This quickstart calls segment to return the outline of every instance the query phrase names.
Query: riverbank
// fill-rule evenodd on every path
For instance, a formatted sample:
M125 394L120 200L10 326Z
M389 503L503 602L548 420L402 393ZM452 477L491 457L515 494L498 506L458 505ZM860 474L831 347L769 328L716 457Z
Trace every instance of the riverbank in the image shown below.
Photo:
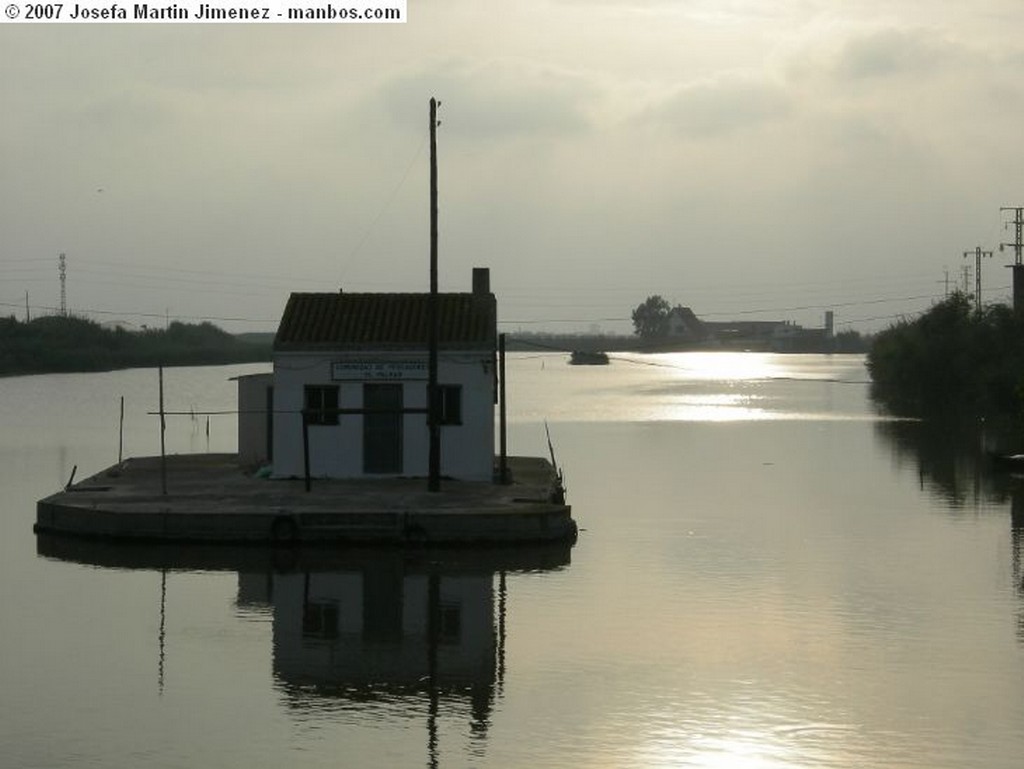
M236 337L209 323L191 324L172 322L165 328L128 330L121 326L107 327L87 319L70 316L44 316L24 323L12 317L0 319L0 376L105 371L133 368L168 366L216 365L271 361L271 343L263 336Z

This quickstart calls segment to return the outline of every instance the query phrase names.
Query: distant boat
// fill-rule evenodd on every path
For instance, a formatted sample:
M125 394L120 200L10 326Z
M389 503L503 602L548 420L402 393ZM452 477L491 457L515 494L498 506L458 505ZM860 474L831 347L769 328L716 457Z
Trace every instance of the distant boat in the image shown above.
M572 365L609 365L609 359L606 353L602 352L585 351L578 350L572 351L569 363Z

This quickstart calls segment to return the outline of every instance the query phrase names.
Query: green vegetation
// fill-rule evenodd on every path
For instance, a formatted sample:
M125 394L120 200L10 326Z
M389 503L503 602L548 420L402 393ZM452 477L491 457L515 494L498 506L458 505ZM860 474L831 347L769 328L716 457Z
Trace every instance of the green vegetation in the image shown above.
M1024 319L1004 305L993 305L980 312L974 310L966 294L956 293L913 321L902 321L877 334L868 355L867 363L873 382L873 394L876 400L896 414L920 416L931 415L955 416L959 415L1020 414L1024 398Z
M92 321L77 317L45 316L24 324L12 317L0 319L0 375L109 370L135 367L201 365L263 361L270 360L270 345L244 342L209 323L191 324L173 322L165 329L130 332L120 328L107 329Z
M663 338L668 334L670 313L672 309L667 300L659 295L652 295L634 309L631 316L635 332L640 338L646 340Z

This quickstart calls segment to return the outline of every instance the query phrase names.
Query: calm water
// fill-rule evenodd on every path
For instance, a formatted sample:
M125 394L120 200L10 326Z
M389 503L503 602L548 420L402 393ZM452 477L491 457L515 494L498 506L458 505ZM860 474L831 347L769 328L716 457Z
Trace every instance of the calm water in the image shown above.
M125 455L158 453L155 370L0 380L0 618L0 765L9 767L568 767L1019 767L1024 753L1024 600L1020 559L1024 507L1016 479L988 473L980 436L879 419L870 406L860 357L682 354L617 357L609 367L569 367L559 355L517 356L509 363L510 444L517 453L547 453L546 419L582 533L575 548L482 553L298 553L294 558L259 550L99 547L33 536L34 502L66 482L75 464L80 478L117 461L119 397L126 398ZM168 408L210 410L234 407L233 377L259 366L168 370ZM234 419L181 417L169 424L170 451L234 451Z

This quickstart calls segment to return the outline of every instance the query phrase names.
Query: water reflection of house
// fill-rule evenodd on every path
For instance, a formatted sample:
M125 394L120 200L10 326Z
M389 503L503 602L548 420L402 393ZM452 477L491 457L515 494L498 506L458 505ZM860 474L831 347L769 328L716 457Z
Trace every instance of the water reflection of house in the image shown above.
M237 571L239 582L234 607L239 616L271 616L273 631L273 675L288 707L336 712L331 701L345 700L355 704L379 701L390 718L422 719L426 700L429 766L438 766L438 719L453 716L466 719L474 739L486 739L505 674L507 573L556 571L570 564L571 543L469 550L393 549L344 550L332 548L291 549L218 546L183 547L166 543L131 545L42 534L37 537L37 552L44 557L108 568L159 571L160 632L156 650L159 687L164 684L165 629L188 613L188 604L172 604L168 613L166 582L182 571Z
M240 575L240 597L244 589L249 601L257 601L261 586L266 585L273 616L273 673L290 706L298 708L322 707L333 698L359 703L381 701L393 717L422 718L424 701L429 702L427 729L431 765L437 765L437 720L444 715L467 719L473 739L486 740L495 703L503 684L505 665L507 571L554 569L569 563L569 547L549 546L527 549L448 554L443 559L412 557L401 551L380 551L347 561L344 570L274 573L270 583L261 582L261 575Z
M280 575L274 580L274 673L293 703L305 702L310 697L341 697L362 701L387 695L432 694L468 705L474 732L486 732L495 695L499 655L493 574L407 573L398 558L378 561L359 571Z

